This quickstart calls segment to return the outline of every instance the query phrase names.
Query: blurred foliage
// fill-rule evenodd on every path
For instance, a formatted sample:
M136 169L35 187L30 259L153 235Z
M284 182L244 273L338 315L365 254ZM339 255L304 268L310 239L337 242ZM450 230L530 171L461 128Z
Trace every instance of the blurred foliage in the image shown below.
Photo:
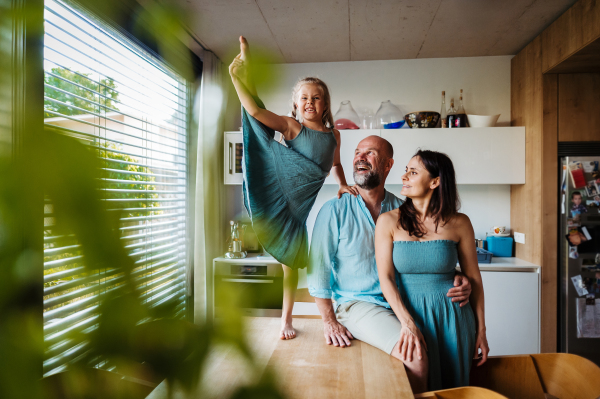
M56 67L50 70L44 77L45 83L45 96L61 102L57 102L47 99L44 100L44 109L68 116L85 114L89 112L94 113L99 113L109 108L117 111L114 101L118 99L118 93L116 90L116 84L112 78L106 78L102 79L98 82L93 81L90 77L91 73L74 72L64 68ZM58 116L50 113L44 113L44 118L52 118Z
M152 309L143 303L132 277L134 260L123 246L119 230L120 213L107 211L101 192L103 159L115 156L109 146L99 151L61 134L59 129L48 127L28 134L37 139L26 143L22 150L0 158L0 315L0 398L139 398L140 392L126 385L120 375L89 367L110 362L117 372L126 375L154 375L153 381L167 379L169 388L180 387L202 398L203 388L200 383L208 354L216 344L234 346L255 372L255 382L234 392L234 398L281 398L271 377L263 376L246 343L244 324L238 310L225 304L217 325L210 322L198 324L172 319L173 303L166 303ZM102 294L99 309L98 327L89 336L91 349L70 364L68 371L41 380L44 345L42 329L43 263L43 239L44 197L52 202L52 235L64 236L57 245L66 245L74 236L81 247L76 251L83 256L86 274L109 268L118 270L124 278L118 289ZM187 50L181 40L187 37L181 23L184 13L174 6L147 0L142 7L128 1L129 6L137 6L135 24L144 23L147 32L152 32L163 57L170 63L185 68L181 56ZM92 9L101 7L109 16L124 9L118 0L98 2L83 0L82 4ZM17 20L28 17L28 10L19 15L9 15L4 0L0 0L3 16ZM10 63L1 63L0 77L7 72L9 77L15 72ZM223 302L235 303L236 292L229 292ZM75 340L82 339L81 332L70 332L67 336ZM65 102L75 104L74 96L65 95ZM42 113L41 109L26 109L33 115ZM33 7L40 7L40 2L32 2Z
M104 161L107 169L113 169L105 171L103 178L115 180L128 180L132 183L106 181L103 186L108 189L129 190L141 190L135 193L127 192L111 192L110 198L117 199L158 199L159 194L151 192L156 190L156 185L140 184L141 183L155 182L156 180L151 169L145 166L137 165L139 160L131 156L109 150L121 150L120 146L114 143L106 142L99 144L98 155ZM141 202L128 202L126 206L140 208L155 207L159 207L161 203L157 202L139 201ZM162 211L157 210L152 212L129 211L122 216L131 217L157 215L162 214ZM141 174L121 173L116 170L121 170ZM124 161L128 163L122 163L117 161Z

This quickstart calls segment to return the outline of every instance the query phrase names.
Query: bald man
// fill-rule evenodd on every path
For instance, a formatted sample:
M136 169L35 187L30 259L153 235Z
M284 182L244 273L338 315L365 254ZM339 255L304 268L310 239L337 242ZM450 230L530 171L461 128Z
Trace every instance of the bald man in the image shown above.
M370 136L360 142L355 151L353 175L359 194L355 196L346 193L325 203L318 214L313 231L309 259L308 278L309 292L315 299L324 322L324 336L327 344L341 347L350 346L350 340L356 338L372 345L400 359L400 353L396 347L400 337L401 325L382 294L376 267L374 243L375 224L379 215L399 207L403 201L384 189L386 179L394 163L392 145L386 140L378 136ZM460 301L462 306L467 303L471 288L467 278L458 274L455 278L455 287L450 289L448 294L454 302Z

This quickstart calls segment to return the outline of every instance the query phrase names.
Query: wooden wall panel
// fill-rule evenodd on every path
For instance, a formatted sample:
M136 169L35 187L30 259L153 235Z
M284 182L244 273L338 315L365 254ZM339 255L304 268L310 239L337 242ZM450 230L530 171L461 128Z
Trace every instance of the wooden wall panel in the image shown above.
M568 10L545 30L541 35L543 42L542 72L546 72L559 63L589 43L600 37L600 1L594 0L580 0Z
M557 234L558 230L558 192L559 186L558 177L558 116L557 112L558 104L558 75L543 75L543 119L541 165L541 178L542 182L541 199L542 220L541 227L542 252L541 285L541 348L542 352L557 352L557 312L558 300L557 296L558 260Z
M600 73L593 74L563 74L557 75L559 84L558 87L559 96L558 105L558 131L559 129L558 141L600 141Z
M517 55L512 59L511 72L511 126L526 126L526 185L511 185L511 227L513 231L524 233L526 237L525 244L516 244L516 257L523 259L536 264L542 264L541 249L542 244L540 227L541 219L541 157L542 125L542 92L541 55L541 39L538 37Z
M556 187L557 165L557 75L542 75L541 70L542 48L542 39L538 37L517 55L512 59L511 74L511 126L526 126L526 183L522 185L511 185L511 229L525 234L525 244L516 244L516 257L541 265L542 280L541 293L541 351L546 352L556 352L557 260L556 248L557 216L558 208Z

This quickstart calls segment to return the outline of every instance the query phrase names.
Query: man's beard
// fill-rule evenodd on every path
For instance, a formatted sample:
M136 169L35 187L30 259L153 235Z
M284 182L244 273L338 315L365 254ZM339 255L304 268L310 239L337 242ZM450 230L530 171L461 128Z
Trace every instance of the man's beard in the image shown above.
M354 182L361 188L367 190L371 190L379 186L381 182L381 178L380 174L376 171L372 169L366 174L357 174L356 168L353 173ZM372 166L369 163L368 166Z

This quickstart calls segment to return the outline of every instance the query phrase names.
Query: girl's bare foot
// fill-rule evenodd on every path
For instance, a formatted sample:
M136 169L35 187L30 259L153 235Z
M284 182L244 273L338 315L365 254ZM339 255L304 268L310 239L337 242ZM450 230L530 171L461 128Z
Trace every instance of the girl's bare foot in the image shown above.
M245 73L242 79L242 81L246 87L249 91L251 95L256 96L257 94L253 79L251 77L251 58L250 54L249 45L246 39L241 35L239 39L240 43L240 50L239 59L243 61L243 64L245 68Z
M249 62L250 60L249 45L246 39L242 36L241 35L239 39L240 43L240 57L242 61Z
M295 330L292 325L292 321L291 320L287 321L282 318L282 326L280 334L280 339L286 340L295 338L296 334Z

